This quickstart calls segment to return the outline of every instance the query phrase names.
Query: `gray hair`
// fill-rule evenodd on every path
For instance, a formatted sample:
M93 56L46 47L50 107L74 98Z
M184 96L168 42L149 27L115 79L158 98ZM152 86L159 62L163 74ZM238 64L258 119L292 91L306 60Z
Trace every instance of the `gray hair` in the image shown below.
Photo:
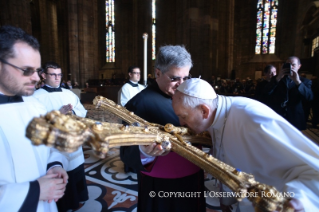
M180 68L188 66L189 66L191 69L193 65L190 53L186 50L184 46L175 45L177 46L168 45L166 46L164 46L160 47L159 51L156 58L155 64L155 68L160 70L163 74L164 73L170 70L168 69L173 66L176 67Z
M218 97L214 99L202 99L195 97L190 96L185 94L183 94L181 98L181 101L184 107L193 108L191 109L195 108L199 105L204 104L209 106L211 110L213 110L217 108L218 102ZM176 92L181 92L179 91L178 91Z

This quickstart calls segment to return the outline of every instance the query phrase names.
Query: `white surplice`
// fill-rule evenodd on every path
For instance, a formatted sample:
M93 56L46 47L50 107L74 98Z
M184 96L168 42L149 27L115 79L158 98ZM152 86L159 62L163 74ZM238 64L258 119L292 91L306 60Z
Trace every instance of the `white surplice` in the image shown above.
M47 111L58 110L63 106L69 104L73 105L73 110L77 116L81 117L85 117L87 112L88 111L84 108L79 99L78 96L71 91L67 89L61 88L63 92L49 92L43 89L39 89L35 91L34 96L36 98L46 107ZM72 153L61 153L63 154L68 158L69 162L68 168L67 171L70 171L76 168L80 165L84 163L84 157L82 147L79 147L78 150Z
M144 89L146 87L140 84L131 82L133 84L138 84L136 85L138 86L134 87L128 83L125 83L119 91L118 94L118 104L125 106L126 103L137 94Z
M306 212L310 212L317 211L319 206L319 148L299 131L283 118L262 103L243 97L232 97L218 96L218 106L214 122L208 130L212 137L215 148L211 152L214 156L228 164L245 172L253 174L257 181L263 183L274 186L281 192L293 192L294 198L298 199L302 202ZM246 199L238 204L242 212L254 211L251 203Z
M60 153L53 149L43 145L37 146L32 145L30 140L26 136L26 127L32 119L46 113L45 107L32 97L23 97L24 102L5 104L0 104L0 189L0 211L4 211L9 212L14 211L18 211L21 207L28 194L30 186L30 182L36 180L40 177L45 175L47 170L47 164L53 162L61 162L63 167L67 167L68 163L66 159ZM37 212L52 212L57 211L56 205L54 201L50 203L46 201L38 201Z

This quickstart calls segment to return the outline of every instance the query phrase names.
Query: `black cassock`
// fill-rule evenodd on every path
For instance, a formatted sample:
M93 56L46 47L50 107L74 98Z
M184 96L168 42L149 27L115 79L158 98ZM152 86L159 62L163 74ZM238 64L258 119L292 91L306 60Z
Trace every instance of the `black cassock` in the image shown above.
M141 162L139 146L124 146L120 148L121 160L128 166L138 171L138 211L153 212L171 211L174 212L178 211L189 212L206 211L206 205L204 195L204 178L203 171L190 162L173 152L165 156L159 156L151 163L143 166ZM157 123L163 125L170 123L176 126L180 126L179 121L173 110L171 97L162 92L159 88L156 82L153 83L130 100L125 106L128 110L132 111L137 115L151 123ZM189 175L175 178L181 173L191 173ZM155 197L150 197L151 191L155 192ZM156 173L151 173L156 169ZM158 178L157 173L160 173ZM189 172L184 170L190 170ZM174 158L174 160L169 159Z

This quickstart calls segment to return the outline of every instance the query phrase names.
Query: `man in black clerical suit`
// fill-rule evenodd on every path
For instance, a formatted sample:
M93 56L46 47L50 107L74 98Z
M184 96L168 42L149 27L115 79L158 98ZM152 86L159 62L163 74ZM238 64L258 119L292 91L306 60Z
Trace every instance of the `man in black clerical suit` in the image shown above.
M190 212L206 210L205 200L203 195L204 187L204 177L201 169L182 157L173 152L165 152L160 145L154 144L147 146L139 146L121 147L120 152L120 156L124 163L138 171L138 211L150 211L154 212L159 211L188 211ZM134 97L126 104L126 108L149 122L156 123L163 125L170 123L179 126L179 120L173 111L171 98L180 84L189 78L189 72L192 66L191 56L183 46L164 46L159 49L155 64L155 71L156 81ZM172 192L180 195L165 197L160 196L165 192ZM150 196L150 192L155 194L155 197ZM192 194L192 196L187 196L187 194Z
M299 76L298 71L300 69L301 65L299 58L295 56L292 56L287 59L286 63L290 63L291 69L282 68L277 75L272 77L270 81L265 87L264 89L267 94L270 95L271 101L269 102L269 106L280 115L289 121L295 127L300 130L306 130L306 121L304 116L304 112L302 102L303 100L307 101L311 101L313 98L313 94L311 88L312 82L305 78Z
M264 69L263 71L264 79L257 84L255 92L255 99L267 105L269 105L269 101L271 101L268 94L264 91L265 86L268 84L273 76L276 76L276 68L272 65L267 65Z

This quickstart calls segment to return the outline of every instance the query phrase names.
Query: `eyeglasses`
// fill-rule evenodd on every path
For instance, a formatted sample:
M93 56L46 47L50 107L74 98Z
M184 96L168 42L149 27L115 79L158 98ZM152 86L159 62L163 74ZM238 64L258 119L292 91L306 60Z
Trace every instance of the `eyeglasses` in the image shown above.
M11 66L22 71L23 71L23 75L26 76L31 76L35 73L33 72L38 72L38 73L42 71L42 70L43 69L39 68L35 70L31 68L26 68L24 69L16 66L0 58L0 61L3 63Z
M184 82L185 81L189 79L192 79L190 78L192 77L190 73L189 76L183 77L184 78L180 77L170 77L164 73L164 75L166 75L171 81L172 82L176 82L181 81L181 78Z
M54 78L58 78L56 77L62 78L63 76L62 72L61 74L50 73L46 73L48 76L49 74L51 78L52 77L54 76Z
M132 72L132 74L140 75L140 72Z

